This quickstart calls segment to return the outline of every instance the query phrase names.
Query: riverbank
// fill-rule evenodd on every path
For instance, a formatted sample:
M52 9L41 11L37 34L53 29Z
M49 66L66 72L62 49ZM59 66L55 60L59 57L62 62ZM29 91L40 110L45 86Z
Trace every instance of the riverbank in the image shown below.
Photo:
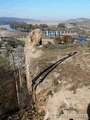
M64 31L60 31L46 30L47 31L42 31L42 37L50 38L53 37L54 38L56 36L62 36L66 35L71 36L79 42L81 43L85 43L88 42L88 38L86 36L80 36L76 33L70 33L67 31L68 32ZM23 32L25 31L21 32L22 31L18 29L16 30L17 29L12 29L9 24L6 25L0 25L0 28L7 29L5 30L1 30L0 33L0 37L18 37L21 41L21 39L25 40L26 35L27 37L28 32ZM82 37L82 39L80 38Z

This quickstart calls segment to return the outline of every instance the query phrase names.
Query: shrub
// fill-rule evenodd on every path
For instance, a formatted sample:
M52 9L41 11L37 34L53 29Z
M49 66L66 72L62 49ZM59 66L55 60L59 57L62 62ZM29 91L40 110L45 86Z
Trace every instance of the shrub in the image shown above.
M73 36L65 35L62 37L62 41L65 43L73 43L74 41L75 40L71 37Z
M0 42L0 47L2 47L2 42Z
M47 96L51 95L52 98L53 95L52 90L51 90L47 93L46 97Z
M48 25L46 24L41 24L40 23L39 28L43 29L44 28L48 28Z
M10 63L8 59L6 58L4 58L0 56L0 118L1 116L1 115L7 113L9 111L13 110L14 109L15 111L16 107L16 101L17 103L16 99L15 86L15 82L13 78L14 77L12 67L11 68ZM14 101L14 105L13 103Z
M16 48L21 45L23 48L25 44L25 42L24 41L20 41L16 39L12 38L11 37L8 41L8 45L11 47Z
M8 59L9 58L3 58L1 55L0 58L0 67L7 71L10 70L10 63Z
M88 40L87 46L90 47L90 40Z
M59 84L57 80L53 79L55 80L52 81L54 86L57 86Z
M74 41L75 40L71 37L73 36L65 35L61 37L59 36L55 37L54 42L55 44L59 44L63 43L67 44L68 43L73 43Z
M65 25L66 24L60 23L58 24L58 28L66 28Z
M61 44L62 42L62 40L60 36L56 36L58 37L55 37L54 42L56 44Z

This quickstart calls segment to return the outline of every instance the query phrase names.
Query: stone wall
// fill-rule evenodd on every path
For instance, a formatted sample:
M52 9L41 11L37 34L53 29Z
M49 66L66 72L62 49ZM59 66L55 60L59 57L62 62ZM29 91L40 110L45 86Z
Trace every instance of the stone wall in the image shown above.
M42 55L42 51L41 50L37 50L36 47L37 46L39 46L42 42L42 32L40 29L36 29L31 32L29 34L26 39L25 44L25 50L24 48L25 58L26 70L26 74L27 84L29 95L32 90L32 80L34 77L36 71L38 71L38 68L35 64L34 58L35 59L41 56Z

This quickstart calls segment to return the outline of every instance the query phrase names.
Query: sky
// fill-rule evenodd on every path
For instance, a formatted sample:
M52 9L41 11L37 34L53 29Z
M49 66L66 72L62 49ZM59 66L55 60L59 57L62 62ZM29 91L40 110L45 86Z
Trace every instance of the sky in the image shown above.
M39 20L48 21L55 21L71 19L80 18L90 18L90 0L0 0L0 17L4 16L5 17L12 17L27 18Z

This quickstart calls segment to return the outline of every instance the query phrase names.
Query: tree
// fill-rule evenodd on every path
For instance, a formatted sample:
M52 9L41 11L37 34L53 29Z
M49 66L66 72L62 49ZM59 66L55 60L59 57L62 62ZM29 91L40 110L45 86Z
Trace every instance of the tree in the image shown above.
M35 29L39 28L39 25L37 24L35 24Z
M8 44L10 47L17 48L20 44L23 48L25 44L25 42L23 41L21 41L14 38L9 38L8 40Z
M39 28L43 30L44 28L48 28L48 25L46 24L41 24L40 23Z
M27 31L27 32L31 30L35 29L35 26L31 24L29 24L22 22L12 22L14 23L10 23L10 27L16 29L18 29L22 31Z
M65 25L66 24L60 23L58 24L58 28L66 28Z

